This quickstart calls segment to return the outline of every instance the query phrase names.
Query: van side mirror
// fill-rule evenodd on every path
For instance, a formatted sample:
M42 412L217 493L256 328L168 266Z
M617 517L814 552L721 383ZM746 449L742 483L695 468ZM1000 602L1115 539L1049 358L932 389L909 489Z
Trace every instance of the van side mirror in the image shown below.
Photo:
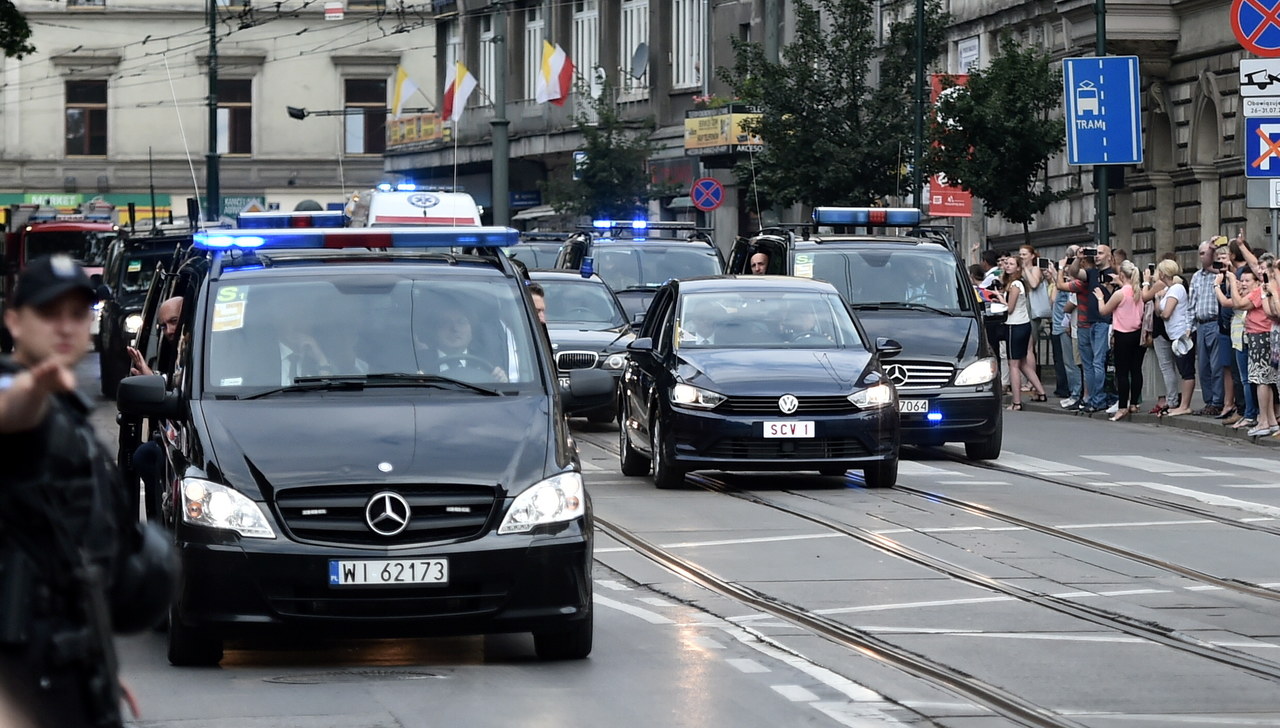
M631 319L631 326L638 329L644 323L646 316L646 312L641 311L634 314Z
M883 337L879 337L876 341L876 352L883 358L891 358L900 354L902 350L901 344L894 339Z
M627 345L628 352L643 353L651 354L653 351L653 340L649 337L642 337L634 340Z
M175 419L181 416L182 412L181 402L177 393L167 391L164 378L160 375L137 375L126 377L120 381L117 391L117 408L122 414L165 419Z

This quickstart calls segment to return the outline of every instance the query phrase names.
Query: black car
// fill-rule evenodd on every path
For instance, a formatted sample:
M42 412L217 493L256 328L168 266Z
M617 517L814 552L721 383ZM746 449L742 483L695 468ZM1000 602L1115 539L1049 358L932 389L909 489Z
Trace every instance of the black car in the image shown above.
M949 442L962 442L970 459L998 459L1002 448L1002 403L995 350L985 335L982 305L949 236L943 230L921 227L919 210L907 208L817 208L813 223L766 229L749 238L740 238L730 252L729 272L748 272L752 256L762 252L768 256L768 271L830 282L841 293L871 337L892 337L902 345L901 356L886 364L886 371L898 391L903 443L915 445L939 445ZM905 234L893 235L874 232L881 227L901 227Z
M98 339L101 391L105 397L114 399L118 382L130 373L130 361L125 347L131 346L142 323L142 312L152 279L158 269L171 270L179 247L190 242L190 235L164 235L115 239L108 249L102 283L106 287L100 306L100 325Z
M557 373L523 280L500 249L517 235L507 228L422 228L238 230L195 233L193 247L173 275L152 283L161 290L148 301L180 294L185 302L175 338L160 336L149 304L139 342L147 356L176 345L176 361L166 376L128 377L119 386L118 405L124 418L157 417L164 457L160 510L181 555L184 577L169 619L169 660L176 665L216 664L225 638L288 634L379 637L531 631L539 658L585 658L592 645L592 513L576 452L557 398ZM612 391L612 377L600 370L571 371L570 386L577 394L602 396ZM121 462L138 445L121 442Z
M562 384L562 392L567 390L569 371L595 368L608 372L618 381L626 359L627 345L635 338L623 309L616 297L598 276L585 276L575 272L552 270L529 270L530 278L540 284L545 291L547 326ZM583 402L565 394L562 402L567 415L584 416L594 423L608 423L616 417L617 400L616 391L603 405L597 400Z
M647 475L651 464L656 487L677 487L689 471L707 469L731 471L818 471L825 475L843 474L847 469L862 469L868 487L891 487L896 481L900 439L897 395L879 361L896 353L897 343L887 338L871 344L833 286L822 282L771 276L724 276L669 282L658 291L636 340L632 342L623 376L619 461L624 475Z
M598 274L618 297L632 322L638 322L638 316L647 310L657 288L669 280L721 274L725 272L724 259L705 229L696 228L692 223L600 220L567 238L555 262L555 268Z
M521 234L519 243L506 249L508 256L521 262L528 269L549 269L554 267L555 261L563 244L570 235L566 233L552 233L528 232Z

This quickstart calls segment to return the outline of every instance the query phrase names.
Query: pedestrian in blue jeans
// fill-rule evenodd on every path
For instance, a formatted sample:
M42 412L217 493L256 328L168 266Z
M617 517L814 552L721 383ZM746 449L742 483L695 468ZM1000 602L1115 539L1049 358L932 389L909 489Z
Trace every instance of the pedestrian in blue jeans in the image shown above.
M1189 312L1193 316L1196 354L1196 366L1205 407L1192 413L1201 416L1216 416L1221 414L1224 397L1222 382L1222 359L1219 347L1226 343L1220 335L1218 322L1219 304L1216 291L1218 271L1214 269L1216 242L1221 236L1216 236L1212 240L1201 243L1198 249L1200 268L1192 277L1189 288Z
M1057 286L1061 290L1076 294L1078 315L1077 342L1084 374L1084 390L1086 399L1082 410L1087 413L1105 410L1108 405L1105 390L1105 364L1109 348L1110 318L1100 313L1098 300L1093 291L1105 283L1097 266L1096 260L1099 248L1081 248L1074 262L1069 264L1060 272Z

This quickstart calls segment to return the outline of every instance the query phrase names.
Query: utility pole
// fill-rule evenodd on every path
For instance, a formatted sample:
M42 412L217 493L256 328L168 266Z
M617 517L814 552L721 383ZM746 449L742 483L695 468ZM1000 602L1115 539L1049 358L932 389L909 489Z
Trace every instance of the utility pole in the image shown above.
M781 18L780 5L782 0L764 0L763 17L763 49L766 60L776 64L780 56L780 36Z
M925 0L916 0L915 15L915 121L912 182L913 206L923 211L923 180L922 169L924 125L924 82L925 66L924 57L925 31Z
M1097 238L1096 245L1109 244L1109 165L1095 165L1096 209L1096 224ZM1105 0L1095 0L1095 39L1096 43L1095 54L1099 57L1105 56L1107 52L1106 47Z
M492 205L495 225L506 226L510 224L509 157L509 122L506 116L506 97L507 71L506 36L508 29L507 6L505 0L500 0L494 4L496 10L494 42L495 48L495 85L493 97L494 117L491 121L492 135Z
M217 71L218 67L217 48L217 19L216 0L208 0L209 55L208 62L208 151L206 157L206 168L207 178L206 185L207 203L206 222L215 222L221 217L218 141L218 112Z

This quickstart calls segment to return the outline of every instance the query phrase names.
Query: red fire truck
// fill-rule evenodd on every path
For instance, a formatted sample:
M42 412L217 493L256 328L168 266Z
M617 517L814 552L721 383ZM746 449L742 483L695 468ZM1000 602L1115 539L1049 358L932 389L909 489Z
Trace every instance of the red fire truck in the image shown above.
M121 229L112 221L113 205L99 203L89 203L77 210L31 205L15 205L8 208L3 254L0 258L0 269L3 273L3 302L0 306L6 305L18 275L30 260L54 253L66 254L81 263L94 282L100 281L105 254L112 241L121 235ZM12 348L12 339L0 318L0 351L9 352Z

